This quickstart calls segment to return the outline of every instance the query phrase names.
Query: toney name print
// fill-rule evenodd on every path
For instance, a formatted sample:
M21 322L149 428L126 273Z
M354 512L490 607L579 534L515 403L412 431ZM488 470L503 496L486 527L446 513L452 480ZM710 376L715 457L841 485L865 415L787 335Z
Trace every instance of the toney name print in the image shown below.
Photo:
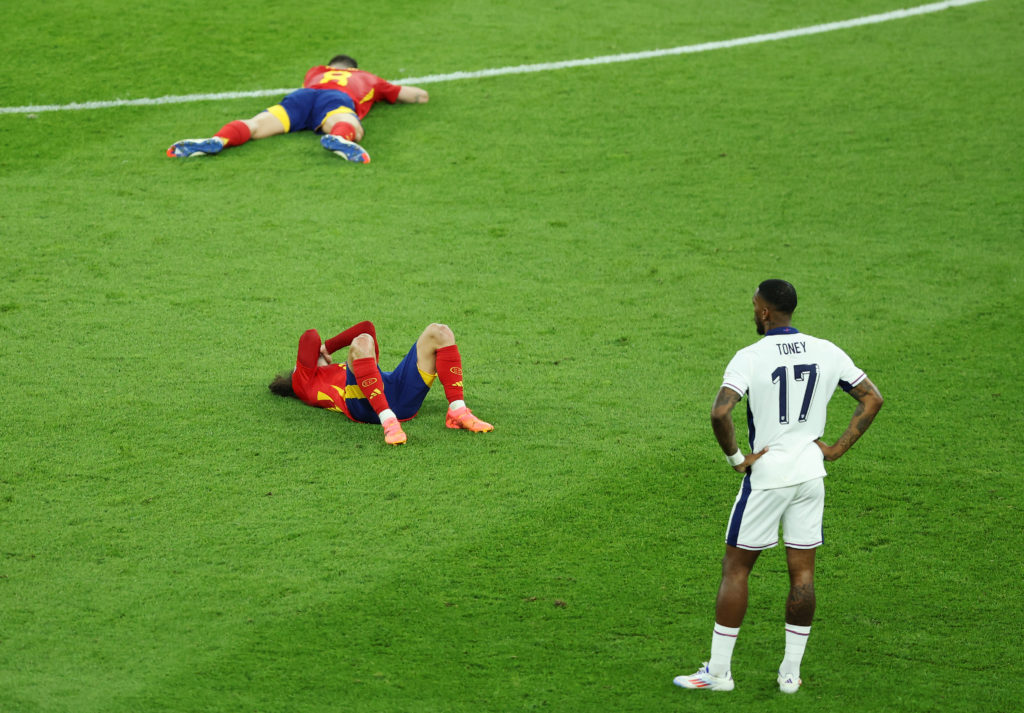
M776 344L780 355L785 355L798 354L806 352L806 342L802 341L801 342L781 343Z

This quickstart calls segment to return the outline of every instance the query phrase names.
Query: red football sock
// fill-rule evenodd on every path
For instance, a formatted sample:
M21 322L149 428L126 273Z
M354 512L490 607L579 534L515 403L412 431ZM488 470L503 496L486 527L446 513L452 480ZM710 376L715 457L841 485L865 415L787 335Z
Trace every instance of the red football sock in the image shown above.
M329 133L350 141L355 141L355 127L347 122L339 120L334 124Z
M372 322L365 320L345 330L341 333L325 341L325 346L328 352L332 354L340 349L350 345L355 337L363 333L367 333L373 338L376 355L378 359L380 355L374 326Z
M240 120L236 120L227 124L218 131L215 136L225 139L225 146L235 146L243 144L250 140L251 136L251 132L247 124Z
M457 345L452 345L440 348L436 352L436 367L438 378L443 386L446 397L450 403L464 398L463 391L463 377L461 357Z
M389 409L388 401L384 393L382 379L375 359L369 356L368 358L354 359L352 363L352 372L363 392L365 398L369 401L371 406L377 414Z

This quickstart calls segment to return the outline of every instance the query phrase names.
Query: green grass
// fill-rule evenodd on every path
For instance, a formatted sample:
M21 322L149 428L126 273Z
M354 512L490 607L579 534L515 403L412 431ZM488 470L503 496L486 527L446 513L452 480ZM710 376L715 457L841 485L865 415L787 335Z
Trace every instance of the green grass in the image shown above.
M554 72L430 84L429 105L376 108L366 122L370 166L344 165L304 133L252 143L210 159L171 161L162 152L175 139L209 135L228 120L255 114L275 98L0 117L0 366L6 383L0 433L0 711L628 711L685 710L1011 711L1021 681L1021 489L1013 452L1020 435L1024 166L1021 9L1003 0L825 35L692 55ZM894 10L889 2L684 4L651 1L587 4L387 3L356 30L343 10L300 13L282 4L250 3L244 13L192 4L49 3L9 8L1 35L3 106L296 86L307 67L347 49L368 69L393 78L604 55L739 37ZM782 698L774 684L787 579L781 551L766 552L753 576L750 609L733 660L738 689L726 699L680 691L670 681L707 657L725 520L737 487L709 430L708 411L729 357L755 339L748 299L760 279L787 277L801 292L796 326L842 345L883 391L887 403L869 434L830 471L816 618L798 696ZM444 430L442 396L431 393L402 450L385 449L379 430L269 395L265 383L292 364L298 335L309 326L328 334L366 317L377 323L385 366L396 363L427 322L450 323L465 359L469 405L497 429L484 437ZM830 409L829 439L842 432L854 403L839 393Z

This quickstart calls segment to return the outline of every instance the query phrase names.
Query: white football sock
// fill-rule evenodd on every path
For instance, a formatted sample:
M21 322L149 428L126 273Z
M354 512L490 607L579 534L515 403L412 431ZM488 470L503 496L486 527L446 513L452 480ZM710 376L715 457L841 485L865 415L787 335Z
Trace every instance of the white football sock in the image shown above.
M810 626L800 626L786 623L785 628L785 655L780 667L780 672L784 674L792 674L799 677L801 662L809 636L811 628Z
M717 677L725 677L731 668L731 657L740 629L723 626L716 622L713 632L711 652L711 656L708 666L709 673Z
M449 408L450 411L454 411L459 409L465 407L465 403L464 400L455 400L450 403Z
M378 414L379 419L382 424L387 421L396 417L395 413L389 408L382 411Z

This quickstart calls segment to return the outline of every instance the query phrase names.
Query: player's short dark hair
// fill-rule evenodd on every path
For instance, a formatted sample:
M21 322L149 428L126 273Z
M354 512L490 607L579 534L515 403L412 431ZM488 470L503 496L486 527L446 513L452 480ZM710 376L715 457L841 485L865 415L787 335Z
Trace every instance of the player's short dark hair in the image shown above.
M358 68L358 65L355 59L350 56L342 54L340 54L333 57L328 63L329 66L341 66L354 69Z
M273 393L279 396L285 397L298 398L292 387L292 374L289 372L276 375L272 382L268 386L269 390Z
M758 292L762 299L778 311L785 314L792 314L797 306L797 294L794 286L785 280L777 279L769 279L759 283Z

